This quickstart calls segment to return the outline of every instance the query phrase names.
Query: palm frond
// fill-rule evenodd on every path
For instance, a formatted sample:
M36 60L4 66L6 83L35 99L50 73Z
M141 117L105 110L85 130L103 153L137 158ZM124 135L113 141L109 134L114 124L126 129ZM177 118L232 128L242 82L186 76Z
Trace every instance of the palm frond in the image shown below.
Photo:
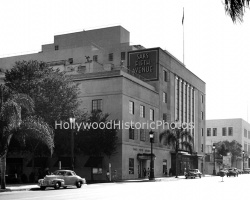
M243 21L244 11L245 13L245 8L249 8L249 6L250 0L225 0L225 1L224 5L226 14L228 14L231 18L234 23L238 22L237 21L241 22Z
M11 99L8 99L8 101L3 103L2 106L1 112L0 114L1 120L5 121L9 130L17 128L21 123L21 109L20 105Z
M169 130L165 130L161 133L160 134L159 138L161 143L163 143L165 145L169 145L173 147L174 148L175 148L177 141L176 135L171 131L168 129Z
M193 143L191 143L187 141L182 141L181 144L182 146L189 150L189 151L192 155L193 149Z
M44 122L42 118L38 118L33 116L34 117L29 117L24 120L22 124L22 128L26 129L31 130L32 134L27 135L26 137L29 137L34 138L39 140L47 146L51 152L52 155L54 148L54 133L52 128L45 122Z
M186 139L192 143L193 143L193 137L191 133L189 132L191 131L183 130L182 130L180 138L182 139Z
M34 111L34 103L33 99L29 96L25 94L24 94L17 93L13 95L12 94L11 99L14 101L23 108L27 110L30 113Z

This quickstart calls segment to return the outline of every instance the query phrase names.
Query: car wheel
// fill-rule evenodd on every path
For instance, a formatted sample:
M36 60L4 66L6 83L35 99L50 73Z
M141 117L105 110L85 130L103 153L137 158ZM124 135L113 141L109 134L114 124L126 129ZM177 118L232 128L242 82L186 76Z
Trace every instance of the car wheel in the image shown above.
M76 186L77 188L81 188L82 185L80 181L79 180L76 184Z
M41 190L45 190L47 188L45 186L41 186L40 188Z
M65 189L68 187L66 186L62 187Z
M199 178L201 178L201 175L199 175Z
M58 182L56 183L55 183L54 187L55 189L59 189L60 187L60 183Z

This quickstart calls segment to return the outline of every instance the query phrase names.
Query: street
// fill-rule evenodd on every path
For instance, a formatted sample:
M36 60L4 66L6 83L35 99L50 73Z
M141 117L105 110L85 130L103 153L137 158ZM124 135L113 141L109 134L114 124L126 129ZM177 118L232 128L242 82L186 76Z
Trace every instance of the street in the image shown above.
M42 199L44 200L49 199L58 200L65 199L69 200L83 199L91 200L92 199L104 200L121 199L136 199L151 200L156 198L163 199L179 200L183 199L188 200L208 200L215 199L213 200L222 199L233 200L241 198L249 199L249 188L250 174L245 174L238 177L224 177L222 183L222 178L217 176L215 177L205 177L193 179L186 179L182 178L174 179L165 179L155 182L135 182L109 183L86 185L79 189L73 188L54 190L53 188L42 191L40 190L12 192L4 192L0 193L0 200L30 200L34 199L37 200Z

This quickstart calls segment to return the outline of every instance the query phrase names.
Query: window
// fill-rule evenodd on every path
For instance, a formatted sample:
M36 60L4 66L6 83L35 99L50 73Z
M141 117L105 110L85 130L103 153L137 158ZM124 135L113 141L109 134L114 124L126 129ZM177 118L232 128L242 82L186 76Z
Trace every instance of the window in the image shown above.
M98 55L94 55L93 57L93 61L97 62L98 60Z
M111 61L113 61L113 53L110 53L108 56L108 60Z
M154 110L152 109L150 109L150 120L154 121Z
M146 141L146 137L145 130L144 129L140 129L140 141Z
M129 102L129 112L130 114L134 114L134 102L130 101Z
M223 127L222 130L222 136L227 136L227 131L226 127Z
M204 95L201 95L201 103L204 103Z
M203 136L203 128L201 128L201 136Z
M233 136L233 127L229 127L228 130L228 136Z
M163 121L165 121L166 123L167 119L167 113L163 113Z
M201 152L203 152L203 146L205 145L201 144Z
M69 64L73 64L73 58L69 58L68 60Z
M250 139L250 131L248 131L248 139Z
M164 71L164 81L167 82L168 82L168 72L166 70L162 70Z
M204 119L203 112L202 110L201 112L201 119L203 120Z
M93 168L93 174L102 174L102 168Z
M141 105L140 106L140 117L145 118L145 106Z
M133 158L129 158L129 174L134 174L134 159Z
M125 60L125 54L126 56L125 52L121 52L121 60Z
M207 136L211 136L211 128L207 128Z
M217 128L213 128L213 136L217 136Z
M97 110L102 111L102 99L98 99L96 100L92 100L92 111L96 111Z
M163 93L163 102L166 103L167 103L167 95L164 91Z
M55 50L59 50L59 46L57 45L55 45Z
M244 129L244 137L247 138L247 131L248 130Z
M135 140L134 139L134 127L130 127L129 130L129 139Z

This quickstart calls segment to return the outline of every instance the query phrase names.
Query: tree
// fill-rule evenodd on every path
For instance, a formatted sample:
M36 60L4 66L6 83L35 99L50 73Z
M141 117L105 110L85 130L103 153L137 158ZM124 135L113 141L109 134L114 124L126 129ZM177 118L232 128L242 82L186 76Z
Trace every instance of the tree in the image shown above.
M80 103L78 98L79 90L78 85L73 83L69 76L66 76L64 72L61 72L50 67L47 63L34 60L29 61L24 61L16 62L12 69L6 71L5 76L5 84L10 88L20 93L26 94L30 96L35 102L34 113L39 116L43 118L50 126L55 127L55 122L68 121L69 117L72 117L73 113L78 113L79 102ZM65 147L64 141L68 141L67 138L69 134L61 134L61 132L71 132L68 130L64 131L60 129L54 130L55 134L55 153L59 155L68 153ZM25 148L34 154L35 154L37 149L41 149L41 143L34 142L30 142ZM27 115L24 111L23 116Z
M228 14L231 18L234 23L238 22L236 21L242 22L245 11L246 8L250 8L249 7L250 0L225 0L224 6L226 14Z
M77 150L82 152L87 155L95 157L110 156L116 153L117 143L118 139L117 134L117 128L113 126L113 124L108 120L109 114L104 114L99 110L97 111L93 111L90 116L88 116L87 120L84 125L90 125L89 128L83 129L82 128L76 136L75 144L76 142L76 148ZM93 175L91 169L91 178L93 181Z
M6 161L6 157L8 150L9 145L11 140L13 136L17 135L24 140L27 137L32 137L37 139L47 145L52 154L54 146L53 135L53 131L48 124L44 122L41 118L33 116L27 116L24 120L22 117L22 112L25 108L27 114L33 112L34 108L34 103L32 99L28 95L17 93L11 90L7 87L1 84L0 89L0 94L1 98L0 105L0 148L1 170L1 188L5 190L5 179ZM20 136L18 130L24 130L24 129L28 130L32 130L32 134Z
M180 146L181 146L189 150L190 153L192 153L193 149L193 138L190 132L184 129L179 127L180 128L170 129L165 130L161 133L160 134L160 141L165 145L170 145L175 151L176 158L175 169L175 174L177 179L178 177L178 169L177 171L178 163L178 154L179 150L181 150Z
M229 153L230 153L232 157L231 162L232 165L237 159L237 157L241 156L242 152L242 145L235 140L234 140L230 142L226 140L227 141L222 141L215 144L217 150L217 154L220 155L225 156Z

